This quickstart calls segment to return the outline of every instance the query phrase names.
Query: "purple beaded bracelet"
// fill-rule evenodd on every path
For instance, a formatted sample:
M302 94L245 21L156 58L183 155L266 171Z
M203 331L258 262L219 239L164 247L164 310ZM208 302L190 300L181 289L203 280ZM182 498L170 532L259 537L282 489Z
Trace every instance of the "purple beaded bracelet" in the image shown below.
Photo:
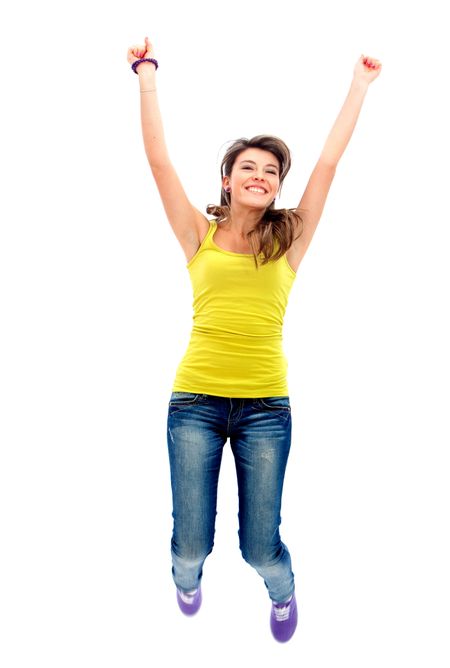
M143 58L136 60L131 66L133 70L136 74L138 74L137 70L137 66L142 62L146 61L148 62L152 62L155 66L155 70L158 69L158 63L156 59L152 58Z

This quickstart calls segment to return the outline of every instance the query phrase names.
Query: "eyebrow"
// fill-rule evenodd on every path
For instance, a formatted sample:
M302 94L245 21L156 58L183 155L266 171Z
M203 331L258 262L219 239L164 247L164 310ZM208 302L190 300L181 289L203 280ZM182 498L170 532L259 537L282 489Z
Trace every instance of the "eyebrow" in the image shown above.
M244 159L246 160L242 160L240 164L246 163L250 163L254 165L256 165L256 162L252 160ZM270 166L276 168L279 172L279 169L277 165L270 163L269 163L264 166Z

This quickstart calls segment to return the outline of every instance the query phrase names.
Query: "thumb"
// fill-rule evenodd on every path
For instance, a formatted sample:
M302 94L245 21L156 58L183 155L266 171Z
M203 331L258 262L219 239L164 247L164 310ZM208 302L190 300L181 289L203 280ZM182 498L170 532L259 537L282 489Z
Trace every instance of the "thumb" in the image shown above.
M149 39L147 35L145 38L145 44L146 52L149 53L151 52L153 47L152 46L151 41L150 43Z

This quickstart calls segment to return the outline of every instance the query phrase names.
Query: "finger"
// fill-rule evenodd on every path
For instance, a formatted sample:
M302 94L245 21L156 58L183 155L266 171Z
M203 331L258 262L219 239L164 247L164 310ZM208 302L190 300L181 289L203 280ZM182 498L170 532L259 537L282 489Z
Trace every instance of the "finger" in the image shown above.
M381 66L381 64L379 60L374 58L369 57L365 57L363 61L367 66L373 69L376 69Z
M134 45L134 46L130 48L129 53L130 53L136 57L142 57L141 53L142 54L143 53L141 45Z

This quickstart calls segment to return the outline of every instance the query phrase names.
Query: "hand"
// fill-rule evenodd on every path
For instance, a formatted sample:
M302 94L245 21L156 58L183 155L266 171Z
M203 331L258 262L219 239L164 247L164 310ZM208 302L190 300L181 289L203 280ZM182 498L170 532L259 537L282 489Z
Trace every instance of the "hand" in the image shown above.
M129 48L127 54L127 59L131 66L136 60L143 58L147 58L154 57L153 48L147 37L145 37L145 45L135 45Z
M382 66L380 61L374 58L369 57L362 54L358 60L355 66L354 71L354 79L370 84L372 81L378 77L381 71Z

